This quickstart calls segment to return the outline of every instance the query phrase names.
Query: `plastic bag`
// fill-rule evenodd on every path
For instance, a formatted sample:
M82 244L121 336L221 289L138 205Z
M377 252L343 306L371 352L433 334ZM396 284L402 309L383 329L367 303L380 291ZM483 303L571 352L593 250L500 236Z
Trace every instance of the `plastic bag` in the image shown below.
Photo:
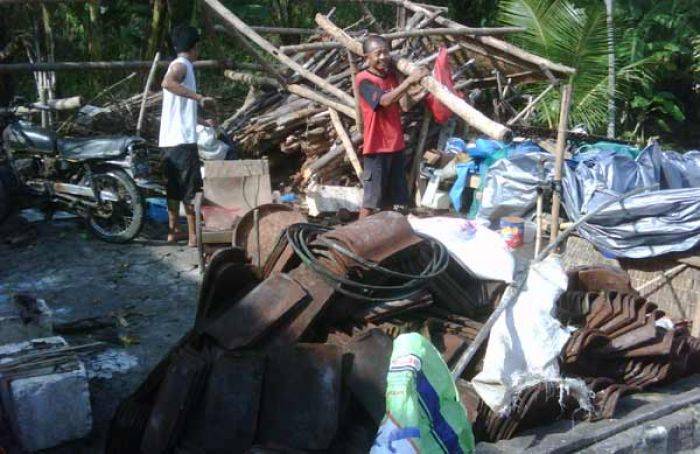
M445 47L441 47L438 54L432 74L435 79L446 87L457 96L462 97L461 93L455 91L452 76L451 65L449 59L449 55ZM426 98L426 104L433 114L435 121L439 124L443 124L447 122L452 115L452 111L438 100L430 93Z
M552 256L532 266L529 270L525 287L515 303L500 315L493 327L490 334L483 363L483 369L472 381L475 390L488 406L495 411L503 411L510 403L524 382L554 381L560 379L558 357L570 334L553 315L554 304L567 287L568 279L560 260Z
M230 146L216 138L217 136L215 128L201 125L197 125L197 142L200 159L205 160L225 160L230 150Z
M436 239L443 244L454 259L463 267L467 269L476 277L487 280L511 282L513 278L515 264L513 256L500 234L474 222L459 218L445 217L418 218L414 216L409 216L408 221L416 232ZM471 233L473 225L477 228L475 233Z
M387 378L386 401L386 414L380 426L371 454L420 453L474 453L474 439L465 409L459 400L457 391L448 368L435 348L427 339L416 333L402 334L395 339Z

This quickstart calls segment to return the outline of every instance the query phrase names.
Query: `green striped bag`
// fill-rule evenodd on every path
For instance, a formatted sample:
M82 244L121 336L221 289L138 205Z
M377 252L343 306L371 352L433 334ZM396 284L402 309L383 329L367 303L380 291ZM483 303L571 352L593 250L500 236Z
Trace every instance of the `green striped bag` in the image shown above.
M474 449L474 441L472 431L465 410L459 400L456 388L448 369L435 347L419 333L402 334L395 340L387 379L386 402L386 414L379 429L371 454L438 453L472 453Z

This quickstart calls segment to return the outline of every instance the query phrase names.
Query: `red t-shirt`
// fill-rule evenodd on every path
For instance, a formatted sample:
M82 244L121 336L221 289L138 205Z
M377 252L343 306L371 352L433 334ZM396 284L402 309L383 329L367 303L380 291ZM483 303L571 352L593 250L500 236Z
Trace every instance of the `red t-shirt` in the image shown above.
M361 94L359 102L364 123L364 135L363 154L388 153L400 151L405 148L400 108L398 102L386 107L380 106L379 101L381 95L392 90L399 85L394 74L390 73L383 77L378 76L366 70L357 74L356 83Z

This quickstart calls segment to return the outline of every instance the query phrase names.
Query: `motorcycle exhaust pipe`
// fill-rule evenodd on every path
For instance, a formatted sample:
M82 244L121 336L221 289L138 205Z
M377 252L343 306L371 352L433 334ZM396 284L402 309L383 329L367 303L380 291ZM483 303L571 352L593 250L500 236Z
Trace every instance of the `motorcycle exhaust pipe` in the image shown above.
M95 195L92 189L88 187L78 185L63 183L53 183L53 190L56 195L64 194L89 198L96 199ZM117 202L119 200L117 196L111 192L102 190L100 193L100 199L103 201Z

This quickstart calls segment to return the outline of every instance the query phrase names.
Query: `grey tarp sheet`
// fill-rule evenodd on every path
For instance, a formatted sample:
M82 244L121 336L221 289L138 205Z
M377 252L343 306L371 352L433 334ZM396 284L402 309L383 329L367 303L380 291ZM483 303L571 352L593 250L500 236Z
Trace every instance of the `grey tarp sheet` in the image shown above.
M625 155L604 153L565 168L562 185L564 206L570 219L577 219L611 198L639 187L653 187L657 188L629 198L602 211L580 226L578 232L602 251L618 257L643 258L690 250L700 245L700 151L692 151L684 154L647 147L635 160ZM490 168L478 217L496 224L501 217L509 215L526 216L533 212L536 202L538 160L544 159L547 163L547 179L551 181L553 156L544 152L533 152L500 160Z

